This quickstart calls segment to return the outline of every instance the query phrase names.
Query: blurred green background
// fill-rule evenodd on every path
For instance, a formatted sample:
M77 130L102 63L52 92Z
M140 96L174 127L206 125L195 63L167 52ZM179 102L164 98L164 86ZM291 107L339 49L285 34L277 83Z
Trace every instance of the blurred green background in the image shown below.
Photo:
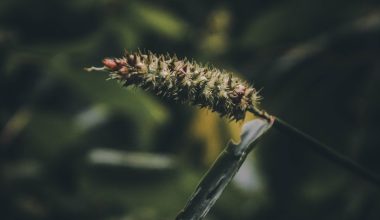
M99 66L103 56L119 57L125 50L147 49L157 53L168 53L190 58L238 73L261 90L263 108L283 118L357 161L380 175L379 142L380 120L380 6L377 1L362 1L346 0L320 1L316 0L190 1L160 0L153 1L121 0L1 0L0 6L0 219L112 219L137 220L173 219L186 202L201 177L231 137L236 137L242 123L229 123L213 113L159 99L136 88L124 89L114 81L105 81L107 75L83 72L83 67ZM380 194L379 189L335 165L280 133L272 130L260 143L207 217L208 220L251 219L321 219L378 220L380 215Z

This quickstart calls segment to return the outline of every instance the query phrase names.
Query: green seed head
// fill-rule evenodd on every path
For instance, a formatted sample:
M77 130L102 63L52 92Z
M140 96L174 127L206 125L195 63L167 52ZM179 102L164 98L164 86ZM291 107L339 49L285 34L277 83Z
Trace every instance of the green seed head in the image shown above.
M90 67L86 70L107 70L110 74L110 78L121 81L125 87L132 85L148 90L164 98L207 108L231 119L238 121L244 119L246 111L255 108L260 98L256 90L246 82L234 76L230 73L214 68L202 66L193 61L185 59L179 59L175 56L165 55L157 55L150 52L144 54L140 52L132 53L126 52L125 56L121 58L105 58L103 61L104 67L100 68Z

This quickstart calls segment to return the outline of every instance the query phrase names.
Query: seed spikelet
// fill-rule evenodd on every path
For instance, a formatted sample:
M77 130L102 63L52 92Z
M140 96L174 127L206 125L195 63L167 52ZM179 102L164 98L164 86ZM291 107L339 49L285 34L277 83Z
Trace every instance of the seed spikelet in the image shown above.
M257 91L247 83L227 72L215 68L203 66L193 61L185 59L179 59L175 56L165 55L156 55L151 52L143 53L139 51L135 53L126 52L124 57L120 58L104 58L103 63L104 67L100 68L92 67L87 69L88 71L97 70L104 70L110 72L110 78L118 80L126 87L133 85L154 93L164 98L210 109L217 112L221 115L237 121L244 119L246 111L255 108L260 98Z

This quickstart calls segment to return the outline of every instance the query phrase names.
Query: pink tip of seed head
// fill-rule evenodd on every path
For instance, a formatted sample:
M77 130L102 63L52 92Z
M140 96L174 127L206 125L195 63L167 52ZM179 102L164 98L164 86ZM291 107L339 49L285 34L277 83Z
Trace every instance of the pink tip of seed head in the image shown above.
M115 60L110 58L106 58L102 61L104 65L104 66L112 70L114 70L118 65L115 61Z

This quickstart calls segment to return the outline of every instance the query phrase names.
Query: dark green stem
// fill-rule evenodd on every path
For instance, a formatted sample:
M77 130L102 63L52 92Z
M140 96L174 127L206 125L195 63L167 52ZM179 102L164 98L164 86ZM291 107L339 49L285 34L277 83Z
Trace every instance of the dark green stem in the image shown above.
M301 131L282 120L277 117L274 121L273 127L293 138L305 144L305 146L309 146L313 150L324 156L324 157L350 171L380 187L380 178L354 161L347 157L339 153L328 146L309 135Z
M328 159L333 162L352 172L353 173L358 175L379 187L380 187L380 178L354 161L347 157L334 150L330 147L311 136L301 131L293 126L282 120L276 117L271 116L265 112L257 109L250 109L251 112L260 117L264 118L268 120L273 121L273 127L287 135L292 138L303 143L310 148Z

